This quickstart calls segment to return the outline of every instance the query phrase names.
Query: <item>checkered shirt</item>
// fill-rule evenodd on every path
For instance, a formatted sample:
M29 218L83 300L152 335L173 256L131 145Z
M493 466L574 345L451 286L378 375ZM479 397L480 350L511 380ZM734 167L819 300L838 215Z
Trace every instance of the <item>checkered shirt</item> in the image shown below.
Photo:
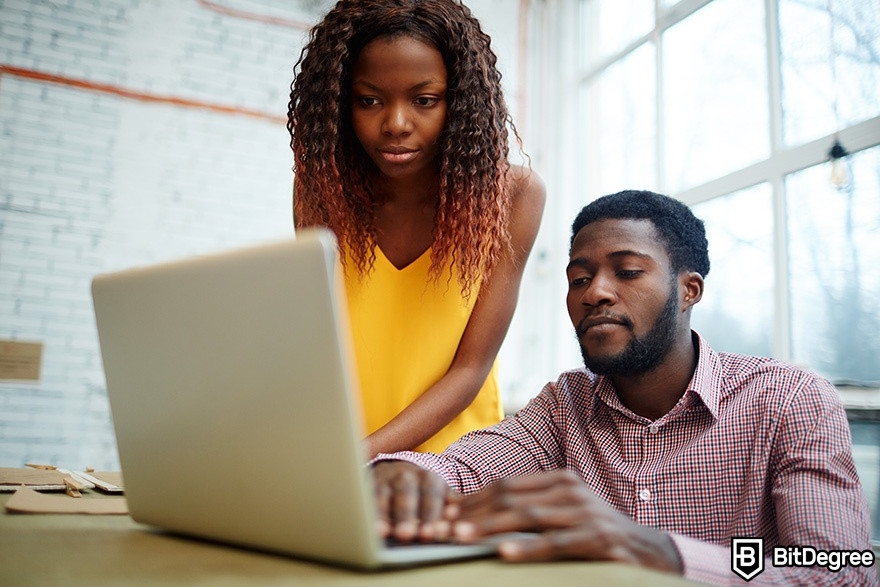
M563 373L556 382L548 383L526 407L493 427L465 435L440 455L410 452L382 455L378 459L408 460L440 474L455 490L470 494L499 479L564 468L576 472L600 498L639 523L669 532L683 561L686 578L717 584L737 584L740 578L731 571L731 539L735 537L763 537L766 569L748 584L877 585L875 568L847 567L835 573L821 567L773 568L770 557L773 546L809 545L819 550L870 550L868 510L852 457L851 438L845 413L835 388L826 380L806 370L771 359L715 352L694 332L699 344L699 361L685 394L670 412L654 421L635 415L620 402L610 379L581 369Z

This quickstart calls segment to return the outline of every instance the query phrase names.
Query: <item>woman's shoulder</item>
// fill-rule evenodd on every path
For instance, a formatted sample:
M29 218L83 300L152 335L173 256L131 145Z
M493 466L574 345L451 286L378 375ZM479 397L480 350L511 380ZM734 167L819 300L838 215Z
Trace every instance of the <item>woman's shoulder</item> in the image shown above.
M509 176L511 183L511 235L514 241L524 238L529 244L529 250L538 230L543 213L546 196L545 186L539 174L530 168L517 165L511 165Z
M514 203L521 200L534 201L543 204L546 196L544 182L538 173L529 167L511 164L509 172L509 176L511 183L511 192Z

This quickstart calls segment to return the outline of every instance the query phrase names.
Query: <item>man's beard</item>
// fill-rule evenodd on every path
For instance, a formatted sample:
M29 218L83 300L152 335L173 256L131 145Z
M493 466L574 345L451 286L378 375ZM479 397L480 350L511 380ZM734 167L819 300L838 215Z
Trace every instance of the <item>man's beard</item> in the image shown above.
M590 357L583 343L580 346L585 366L591 371L600 375L636 375L648 372L659 365L671 349L676 335L676 317L678 308L677 297L677 288L673 283L673 288L663 309L649 332L644 337L634 337L623 351L616 356L604 357ZM632 325L628 322L627 327L632 331Z

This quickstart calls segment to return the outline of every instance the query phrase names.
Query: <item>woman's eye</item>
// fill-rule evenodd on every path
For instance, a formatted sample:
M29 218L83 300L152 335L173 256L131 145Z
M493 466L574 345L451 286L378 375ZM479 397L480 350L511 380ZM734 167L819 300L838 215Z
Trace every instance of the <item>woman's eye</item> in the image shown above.
M415 103L421 106L431 106L435 104L439 101L439 98L426 96L422 96L415 99Z
M372 106L378 104L378 100L376 98L368 96L364 96L358 98L359 103L363 106L367 107Z

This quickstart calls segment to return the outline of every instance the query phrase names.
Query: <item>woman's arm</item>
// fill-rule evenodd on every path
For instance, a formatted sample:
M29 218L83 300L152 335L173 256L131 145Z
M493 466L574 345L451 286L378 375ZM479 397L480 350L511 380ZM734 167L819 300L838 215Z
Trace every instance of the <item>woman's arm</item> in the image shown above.
M515 166L511 168L514 183L510 221L511 254L505 255L481 287L480 292L452 363L446 374L392 420L366 438L370 457L378 454L412 449L434 435L468 407L476 396L488 375L509 327L517 302L519 289L525 265L534 243L540 225L545 199L545 189L539 177L533 172Z

